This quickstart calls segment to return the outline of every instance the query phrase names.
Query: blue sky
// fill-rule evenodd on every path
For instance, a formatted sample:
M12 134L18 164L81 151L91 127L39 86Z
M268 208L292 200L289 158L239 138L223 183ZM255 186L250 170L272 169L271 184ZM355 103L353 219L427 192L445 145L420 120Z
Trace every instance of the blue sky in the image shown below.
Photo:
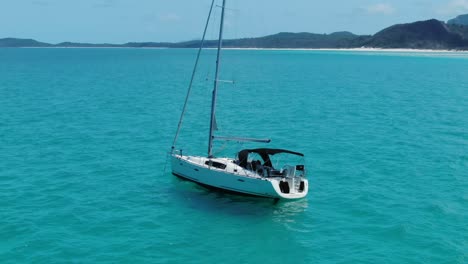
M61 41L122 43L130 41L178 41L199 39L211 0L0 0L0 38L7 37L32 38L42 41L56 43ZM329 33L344 30L359 34L373 34L390 25L434 18L441 20L446 20L468 12L468 0L295 0L284 1L277 0L228 0L228 10L226 22L226 33L228 38L261 36L281 32L302 32ZM211 29L209 36L215 38L215 30ZM219 14L215 17L219 19Z

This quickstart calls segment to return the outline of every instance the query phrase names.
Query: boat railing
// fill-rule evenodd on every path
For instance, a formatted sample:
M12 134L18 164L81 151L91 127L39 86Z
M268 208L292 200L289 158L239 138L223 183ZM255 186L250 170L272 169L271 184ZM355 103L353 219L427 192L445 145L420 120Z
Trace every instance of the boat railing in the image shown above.
M183 156L183 152L182 149L173 149L171 153L172 154L178 156Z

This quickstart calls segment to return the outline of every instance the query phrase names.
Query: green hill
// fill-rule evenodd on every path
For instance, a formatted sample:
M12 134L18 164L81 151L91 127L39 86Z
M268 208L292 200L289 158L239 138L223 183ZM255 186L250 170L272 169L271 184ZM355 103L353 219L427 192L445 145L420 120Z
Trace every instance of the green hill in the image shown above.
M451 32L455 33L461 36L463 39L468 40L468 25L450 24L447 25L447 26L450 31Z
M4 38L0 39L0 47L48 47L52 46L51 44L35 41L37 40L29 39L28 39L8 38Z
M52 46L57 47L95 47L119 47L122 45L114 44L99 44L83 43L67 42L63 42Z
M226 46L239 47L266 48L345 48L350 47L350 42L358 37L358 36L348 32L338 32L330 34L299 33L298 33L289 33L285 32L258 38L256 38L226 41Z
M283 32L278 34L255 38L230 39L223 41L223 47L240 48L346 48L351 46L352 41L360 37L349 32L338 32L330 34L298 33L293 33ZM175 44L174 47L198 47L201 43L198 41L191 41L189 42L184 42ZM205 41L205 47L216 47L217 43L216 41Z
M223 41L223 47L240 48L347 48L356 46L356 44L368 39L371 36L359 36L349 32L339 32L328 34L300 33L292 33L284 32L278 34L255 38L229 39ZM131 47L135 48L154 47L185 48L192 48L199 47L201 41L197 40L176 43L158 42L130 42L122 45L116 44L95 44L85 43L63 42L55 45L46 43L38 42L34 40L28 40L8 38L9 39L0 39L0 47ZM217 41L209 40L205 42L205 47L217 47Z
M158 48L175 47L176 44L172 43L162 42L164 43L158 42L128 42L130 43L123 44L122 47L141 48L147 48L151 47L154 48Z
M395 25L385 29L377 33L369 40L363 43L363 46L383 48L399 48L422 49L460 49L468 47L468 42L462 35L465 31L464 27L460 27L456 28L447 26L444 22L433 19L425 21L421 21L412 23Z
M463 25L468 26L468 14L464 14L466 15L462 15L458 16L455 18L448 21L447 24L451 24L452 25L454 24L459 25Z

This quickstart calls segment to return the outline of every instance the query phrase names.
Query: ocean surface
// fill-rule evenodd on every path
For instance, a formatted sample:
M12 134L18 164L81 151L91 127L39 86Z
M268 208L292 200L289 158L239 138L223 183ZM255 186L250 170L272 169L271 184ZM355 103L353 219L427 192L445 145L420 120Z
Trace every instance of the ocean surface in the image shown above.
M0 263L404 263L468 263L468 53L432 53L320 51L228 50L224 52L221 79L234 80L234 84L222 83L219 93L217 119L219 135L228 135L272 138L272 144L262 145L218 142L215 146L215 155L233 157L238 150L255 146L293 149L305 154L310 187L308 198L299 201L274 203L270 200L235 196L211 191L172 176L167 156L173 140L197 50L141 49L0 49ZM215 50L204 52L177 147L187 154L206 155L210 102L213 79Z

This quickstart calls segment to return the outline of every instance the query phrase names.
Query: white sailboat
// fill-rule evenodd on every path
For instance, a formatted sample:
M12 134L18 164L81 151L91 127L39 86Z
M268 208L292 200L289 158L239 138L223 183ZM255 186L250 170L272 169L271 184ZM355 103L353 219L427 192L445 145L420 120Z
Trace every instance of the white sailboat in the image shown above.
M175 145L179 134L187 103L196 71L200 55L204 42L215 0L213 0L211 6L196 61L182 113L172 147L171 154L172 173L176 176L210 188L219 189L240 194L279 199L299 199L305 197L308 192L308 181L305 176L306 172L303 164L282 164L273 162L275 157L287 155L297 157L303 157L303 154L289 150L265 148L246 149L239 151L236 158L218 157L213 157L213 140L220 140L245 141L251 142L270 143L270 139L237 138L216 136L214 132L216 128L215 114L218 85L220 81L218 78L220 69L223 38L223 31L226 0L223 0L218 42L216 66L212 103L207 156L198 156L186 155L181 150L177 150Z

